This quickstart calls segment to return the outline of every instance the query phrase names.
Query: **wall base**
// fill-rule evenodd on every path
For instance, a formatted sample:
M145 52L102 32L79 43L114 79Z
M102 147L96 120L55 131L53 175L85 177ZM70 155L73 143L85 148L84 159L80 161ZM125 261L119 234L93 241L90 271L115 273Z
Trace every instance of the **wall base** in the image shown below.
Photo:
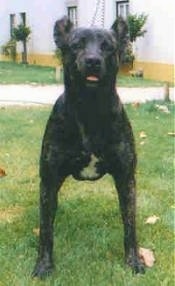
M164 64L152 62L147 62L135 61L134 64L133 69L136 70L142 69L143 70L143 74L145 79L149 79L167 82L174 83L175 81L174 75L175 73L175 66L172 64ZM30 64L34 64L44 66L50 66L55 67L59 65L59 61L56 57L55 55L51 55L45 54L44 55L38 54L29 54L28 57L28 63ZM120 72L124 74L129 74L129 70L131 70L132 66L128 64L126 65L125 65L120 68ZM0 56L0 60L9 60L8 58L1 55ZM21 63L21 55L17 55L17 61Z
M174 83L175 80L174 75L175 70L175 66L171 64L166 64L151 62L144 62L136 61L135 60L133 69L136 70L142 69L143 71L143 75L145 79L149 79L162 81L167 82Z
M28 63L30 64L34 64L44 66L50 66L55 67L59 65L59 62L55 55L50 55L44 54L46 55L36 54L29 54L28 57Z
M45 55L37 54L28 54L27 59L28 63L31 64L44 66L48 66L55 67L59 65L59 61L56 57L55 55L51 55L43 54ZM3 55L0 55L0 60L3 61L11 61L11 59L10 58ZM19 63L22 61L22 55L18 54L17 57L16 61Z

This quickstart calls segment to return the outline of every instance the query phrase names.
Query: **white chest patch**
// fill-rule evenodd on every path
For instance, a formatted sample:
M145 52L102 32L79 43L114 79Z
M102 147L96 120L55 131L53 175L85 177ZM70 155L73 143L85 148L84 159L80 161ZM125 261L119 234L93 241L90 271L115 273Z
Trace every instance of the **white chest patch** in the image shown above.
M87 166L83 169L81 170L80 175L82 178L89 179L93 178L94 179L99 177L99 174L96 167L96 163L100 160L93 154L91 154L91 158L89 163L88 166Z

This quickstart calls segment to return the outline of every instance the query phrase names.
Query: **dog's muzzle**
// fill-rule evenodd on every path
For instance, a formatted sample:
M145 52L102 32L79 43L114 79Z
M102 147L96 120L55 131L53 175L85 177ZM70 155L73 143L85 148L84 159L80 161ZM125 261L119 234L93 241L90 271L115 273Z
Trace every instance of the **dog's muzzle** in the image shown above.
M94 85L98 84L98 83L102 77L104 68L103 67L103 62L100 56L92 55L90 55L80 59L82 60L78 63L77 62L78 69L82 75L85 79L88 85L92 83Z
M101 59L97 57L92 56L85 58L85 64L86 76L86 80L90 82L98 82L100 78L101 70Z

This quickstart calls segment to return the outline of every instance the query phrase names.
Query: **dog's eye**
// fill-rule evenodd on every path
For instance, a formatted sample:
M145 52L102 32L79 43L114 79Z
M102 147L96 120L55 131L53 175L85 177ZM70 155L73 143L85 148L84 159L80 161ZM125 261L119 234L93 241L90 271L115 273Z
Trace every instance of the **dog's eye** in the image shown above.
M82 49L84 47L83 42L75 42L77 43L73 43L71 44L71 48L74 52L75 51Z
M102 51L112 52L114 49L113 45L112 45L106 41L104 41L103 43L102 41L101 48Z

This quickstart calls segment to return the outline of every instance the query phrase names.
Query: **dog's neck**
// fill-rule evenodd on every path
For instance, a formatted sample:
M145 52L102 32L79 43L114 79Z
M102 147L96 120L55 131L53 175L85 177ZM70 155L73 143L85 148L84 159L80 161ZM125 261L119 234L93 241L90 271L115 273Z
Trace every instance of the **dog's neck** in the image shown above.
M110 100L110 97L116 93L116 75L113 75L115 76L109 78L107 77L103 79L96 83L88 83L84 81L79 78L72 78L65 73L64 78L64 82L66 97L66 99L71 101L71 99L75 102L76 100L80 101L82 98L85 102L87 97L87 99L93 98L92 99L92 100L97 97L101 97L99 99L100 102L103 98L107 97L106 99Z
M116 94L115 87L116 86L111 84L105 85L100 85L95 87L91 86L87 86L82 84L76 85L76 83L72 89L72 86L66 86L65 92L66 94L66 99L67 103L74 107L76 109L87 110L87 107L92 113L94 109L98 115L98 113L100 114L105 112L105 110L107 111L113 100L113 96L114 98Z
M114 102L116 102L116 96L117 98L116 91L115 80L106 82L103 81L98 85L94 87L88 86L81 82L71 81L66 82L65 89L65 99L69 117L71 112L74 119L78 122L81 121L87 131L91 133L95 130L97 130L106 125L106 118L108 118L108 122L111 120L112 116L111 112L113 109Z

